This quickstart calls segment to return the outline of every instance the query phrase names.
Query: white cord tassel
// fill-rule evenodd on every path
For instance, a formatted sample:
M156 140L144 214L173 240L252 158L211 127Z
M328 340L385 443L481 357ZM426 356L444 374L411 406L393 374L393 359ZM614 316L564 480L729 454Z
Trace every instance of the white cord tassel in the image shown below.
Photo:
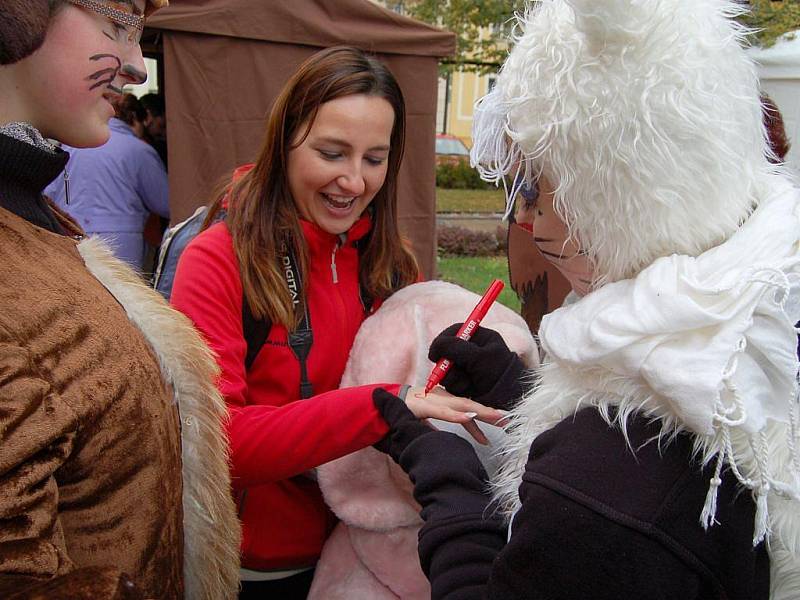
M718 490L722 483L721 476L721 471L725 456L724 448L718 452L714 475L710 481L710 484L700 519L702 527L706 530L717 523L716 517Z
M753 547L762 542L767 536L771 534L771 529L769 525L768 496L770 487L768 483L759 487L757 494L756 504L755 527L753 541Z

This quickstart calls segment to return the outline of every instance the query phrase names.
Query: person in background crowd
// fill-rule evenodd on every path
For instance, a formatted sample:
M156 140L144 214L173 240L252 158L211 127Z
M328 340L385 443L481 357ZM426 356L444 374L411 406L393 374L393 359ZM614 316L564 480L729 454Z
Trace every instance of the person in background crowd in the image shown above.
M215 351L222 371L220 386L228 405L232 479L243 527L241 598L306 598L323 544L335 522L322 497L313 468L374 443L386 434L386 425L372 403L373 394L403 395L400 384L390 383L339 389L340 380L356 333L368 312L397 290L419 279L416 262L398 231L397 181L405 137L405 109L402 93L393 75L380 61L354 48L334 47L311 56L286 83L270 113L261 152L253 168L238 170L238 179L210 210L208 223L225 201L228 216L197 235L181 254L172 288L171 303L190 317ZM439 391L422 398L420 387L405 392L407 406L420 418L432 417L462 423L474 431L472 417L495 423L503 415L480 404ZM245 314L271 323L265 342L251 356Z
M100 237L108 242L114 250L116 256L141 272L144 266L145 248L143 233L146 220L151 212L165 218L169 218L169 199L167 175L164 166L155 150L136 135L144 131L143 120L146 114L138 99L127 93L115 103L115 117L108 122L111 133L110 140L98 148L76 148L64 146L70 157L63 177L56 180L44 190L60 207L74 217L88 234Z
M143 95L139 100L147 113L144 122L145 134L141 137L154 147L168 170L167 143L167 129L164 96L161 94L150 93Z
M235 598L238 580L238 523L230 494L225 441L221 423L225 408L214 384L217 370L208 350L187 319L173 310L99 240L85 239L79 225L44 199L42 189L62 172L69 156L47 140L56 139L72 147L100 146L108 140L112 105L126 84L141 83L146 77L139 41L146 14L168 3L164 0L3 0L0 16L0 274L0 596L3 600L89 598L98 600L181 599L224 600Z
M139 136L155 149L168 172L168 166L165 107L163 94L148 93L138 99L146 112L145 116L142 120L144 127L143 133ZM154 271L162 236L169 225L169 219L152 212L148 217L144 227L143 235L145 243L145 255L143 271L147 272Z
M147 117L147 113L142 103L133 94L125 93L120 98L114 105L116 118L122 121L129 126L137 138L145 140L146 129L145 122Z

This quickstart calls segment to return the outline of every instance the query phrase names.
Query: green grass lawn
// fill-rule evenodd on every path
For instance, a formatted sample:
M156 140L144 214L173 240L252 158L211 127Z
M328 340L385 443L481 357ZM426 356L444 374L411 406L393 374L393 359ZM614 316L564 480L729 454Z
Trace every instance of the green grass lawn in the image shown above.
M505 194L503 189L477 190L465 190L436 188L436 212L450 213L454 212L467 213L502 213L505 209Z
M493 279L497 278L505 282L505 287L497 300L519 314L520 308L519 300L509 283L507 261L505 257L439 257L436 262L439 273L439 279L455 283L480 295L484 293Z

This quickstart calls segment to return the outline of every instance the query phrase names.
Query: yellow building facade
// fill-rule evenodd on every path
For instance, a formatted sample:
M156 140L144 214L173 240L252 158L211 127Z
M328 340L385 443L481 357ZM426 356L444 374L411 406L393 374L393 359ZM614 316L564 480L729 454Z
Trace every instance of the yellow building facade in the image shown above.
M471 132L475 102L491 90L495 80L496 75L480 75L470 72L457 71L439 78L437 133L445 133L459 137L468 147L472 146Z

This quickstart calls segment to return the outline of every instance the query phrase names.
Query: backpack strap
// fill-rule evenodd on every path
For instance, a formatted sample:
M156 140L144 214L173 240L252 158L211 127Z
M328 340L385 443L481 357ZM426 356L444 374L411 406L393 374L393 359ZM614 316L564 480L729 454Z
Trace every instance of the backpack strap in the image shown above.
M249 371L257 355L265 343L271 329L272 323L268 318L258 319L254 316L245 296L243 294L242 311L242 319L243 335L247 345L247 351L244 363L247 371Z
M303 316L297 328L288 334L288 343L299 363L300 371L300 399L306 399L313 396L313 386L308 377L307 366L307 361L313 342L313 334L309 312L306 304ZM247 352L245 360L245 367L249 371L256 357L266 341L272 325L269 319L256 319L245 297L243 297L242 320L244 337L247 343ZM294 252L290 249L286 249L281 259L282 268L290 291L293 295L294 304L297 305L302 292L302 283ZM374 299L361 284L359 290L361 302L366 316L371 315ZM358 250L362 250L361 244L357 244Z
M360 300L364 312L365 318L371 315L375 301L375 298L371 295L363 284L359 274L359 290ZM355 246L359 255L359 260L361 257L366 247L367 238L361 238L355 242Z
M309 380L307 369L307 361L313 342L313 336L309 312L306 305L301 321L296 329L288 333L288 343L299 363L300 371L300 399L306 399L313 396L313 386ZM254 316L245 295L243 296L242 317L243 334L247 344L247 353L245 359L245 368L249 371L256 357L267 340L272 324L268 318L258 319ZM298 299L302 285L294 253L288 249L282 258L282 268L291 292L296 292L294 299L295 305L300 301Z

